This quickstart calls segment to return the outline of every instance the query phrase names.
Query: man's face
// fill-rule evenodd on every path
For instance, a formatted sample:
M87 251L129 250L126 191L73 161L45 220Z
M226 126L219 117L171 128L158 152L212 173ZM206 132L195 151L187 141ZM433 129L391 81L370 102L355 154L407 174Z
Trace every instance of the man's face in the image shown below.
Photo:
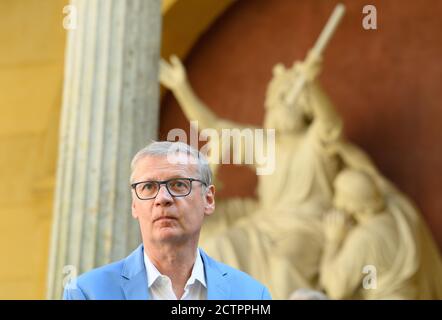
M134 190L132 190L132 214L134 218L138 219L143 237L143 241L148 241L153 244L172 242L183 243L189 240L198 241L200 230L203 222L204 216L212 214L215 208L214 191L214 186L210 186L206 192L203 191L204 186L201 182L195 181L192 184L192 190L190 194L184 197L172 197L169 193L164 185L162 185L156 198L148 200L141 200L137 198ZM195 164L182 164L186 162L178 160L189 160L188 156L183 154L179 154L174 157L175 162L169 162L167 156L144 157L137 162L133 175L133 183L150 180L161 181L173 178L200 178L197 165Z

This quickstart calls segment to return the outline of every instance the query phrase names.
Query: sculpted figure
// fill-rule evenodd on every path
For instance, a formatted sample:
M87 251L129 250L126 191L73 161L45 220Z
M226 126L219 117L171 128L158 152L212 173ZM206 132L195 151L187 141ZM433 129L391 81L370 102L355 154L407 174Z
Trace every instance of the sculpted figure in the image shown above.
M314 64L310 63L308 69L304 62L296 62L291 69L279 64L273 69L273 77L269 84L266 95L264 128L274 128L276 132L275 168L272 175L259 175L257 188L258 200L245 200L235 199L219 205L226 210L218 210L212 221L208 220L205 233L200 236L204 248L218 259L248 272L267 284L275 298L287 298L292 291L300 287L310 287L316 282L323 237L321 229L321 215L330 205L333 193L332 182L340 167L339 157L331 151L331 146L340 138L342 123L330 101L314 78L319 69L320 62L317 58ZM225 119L220 119L196 96L187 80L185 70L178 58L172 56L171 65L162 60L160 77L162 84L171 89L179 102L189 120L197 120L200 128L214 128L220 132L226 128L255 128L242 124L237 124ZM289 105L286 98L295 82L301 75L311 80L300 91L299 98Z
M325 216L324 223L325 240L320 272L320 283L331 299L440 299L442 292L442 265L439 253L434 242L416 210L402 194L380 176L373 176L366 172L354 169L345 169L336 177L335 184L334 208ZM371 174L376 174L373 170Z
M272 78L268 85L264 104L265 110L263 129L275 129L275 164L273 173L268 175L258 175L257 199L231 199L217 202L216 214L206 220L201 237L202 247L214 258L247 272L267 285L274 299L286 299L298 289L322 290L319 281L323 258L324 240L323 215L332 208L334 193L333 182L341 170L348 168L362 170L373 176L383 193L391 194L403 215L410 219L410 224L416 226L417 212L399 192L379 174L367 156L358 148L345 140L342 134L342 122L332 103L316 79L321 67L321 53L342 15L342 6L335 11L315 44L304 61L296 61L290 68L278 63L273 69ZM187 79L185 68L177 57L172 56L170 62L160 60L160 82L172 91L189 121L197 120L200 129L214 128L221 137L222 129L258 129L258 127L220 118L198 98ZM232 153L240 154L244 164L246 144L240 143L232 146ZM421 233L430 240L424 242L434 244L428 232ZM254 148L265 148L257 144ZM258 150L262 155L266 150ZM256 168L255 161L250 166ZM440 260L439 256L432 254Z

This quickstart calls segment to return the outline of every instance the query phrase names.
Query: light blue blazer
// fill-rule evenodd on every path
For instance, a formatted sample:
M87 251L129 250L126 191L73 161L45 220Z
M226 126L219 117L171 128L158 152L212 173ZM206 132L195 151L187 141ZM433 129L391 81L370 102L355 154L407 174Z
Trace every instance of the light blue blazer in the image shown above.
M67 285L64 291L63 299L70 300L97 299L114 300L143 300L150 299L148 291L147 278L143 254L143 245L141 245L126 258L117 262L95 269L83 274ZM209 257L204 251L200 249L206 277L207 291L207 298L210 300L270 300L271 297L267 288L245 273L218 262Z

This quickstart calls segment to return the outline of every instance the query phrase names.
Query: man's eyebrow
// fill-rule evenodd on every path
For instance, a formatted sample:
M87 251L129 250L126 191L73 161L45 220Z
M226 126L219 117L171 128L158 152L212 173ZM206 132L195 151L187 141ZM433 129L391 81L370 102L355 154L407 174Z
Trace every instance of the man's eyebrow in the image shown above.
M143 178L139 181L161 181L173 179L178 178L187 178L190 176L187 174L182 173L184 174L176 174L172 175L165 179L164 180L156 178L149 177L145 178Z

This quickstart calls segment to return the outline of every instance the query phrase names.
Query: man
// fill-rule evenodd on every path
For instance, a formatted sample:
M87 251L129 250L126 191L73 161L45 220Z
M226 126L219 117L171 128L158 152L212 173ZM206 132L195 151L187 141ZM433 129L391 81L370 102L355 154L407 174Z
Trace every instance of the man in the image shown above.
M153 142L136 154L132 161L131 185L132 189L132 216L139 221L143 244L125 259L85 273L65 288L64 299L179 299L184 300L197 299L271 299L268 289L245 273L213 260L198 247L199 236L204 217L213 214L215 207L215 188L212 184L212 174L207 161L201 153L186 144L177 142Z

